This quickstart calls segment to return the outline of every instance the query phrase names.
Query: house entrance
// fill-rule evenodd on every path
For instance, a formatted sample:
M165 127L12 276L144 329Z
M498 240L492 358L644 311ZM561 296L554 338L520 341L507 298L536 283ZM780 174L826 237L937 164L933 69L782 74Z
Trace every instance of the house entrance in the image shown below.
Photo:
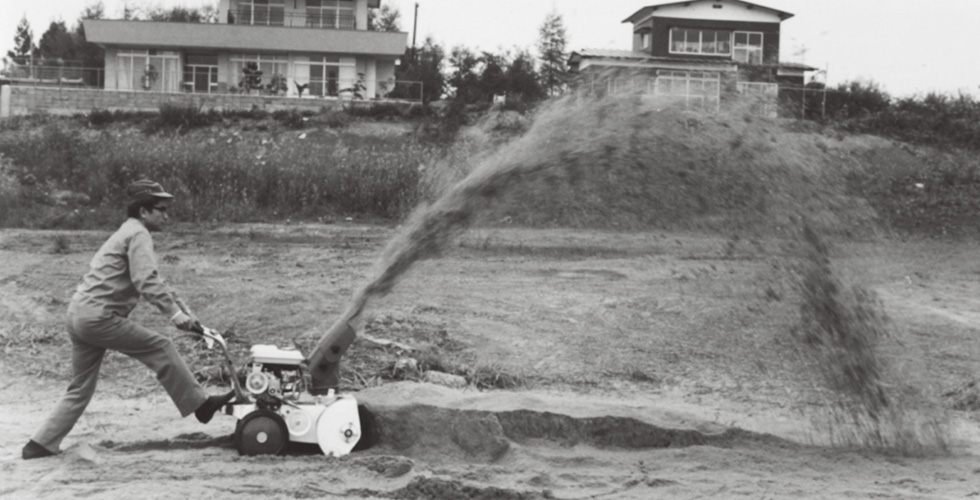
M210 93L215 91L217 87L218 77L218 56L215 54L186 54L182 86L184 91L196 93Z

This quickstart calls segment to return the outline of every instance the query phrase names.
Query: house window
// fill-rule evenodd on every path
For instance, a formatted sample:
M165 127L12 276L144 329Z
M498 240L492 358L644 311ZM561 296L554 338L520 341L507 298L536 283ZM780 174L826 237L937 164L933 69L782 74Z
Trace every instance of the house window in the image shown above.
M158 92L178 92L180 77L179 56L176 52L151 50L134 50L124 49L117 53L116 64L116 88L120 90L142 90Z
M239 76L238 87L243 90L252 89L269 89L269 85L273 82L283 82L288 74L289 63L285 56L262 55L236 55L231 58L234 74Z
M753 64L761 64L763 61L763 34L760 32L746 32L736 31L734 34L734 47L733 60L744 63Z
M315 56L309 58L308 62L297 62L295 80L299 85L308 84L308 95L319 97L337 97L354 86L356 78L355 61L351 58L343 58L335 56Z
M240 0L238 8L238 24L264 25L277 26L284 26L285 13L284 0Z
M675 54L725 55L731 54L731 32L724 30L712 30L681 28L671 28L670 33L670 53Z
M214 54L187 54L185 57L184 74L182 83L184 91L196 93L211 93L217 88L218 57Z
M306 26L320 28L351 29L356 29L356 20L354 12L354 0L306 0Z
M641 36L642 48L646 49L650 48L651 40L651 34L649 33L642 33Z

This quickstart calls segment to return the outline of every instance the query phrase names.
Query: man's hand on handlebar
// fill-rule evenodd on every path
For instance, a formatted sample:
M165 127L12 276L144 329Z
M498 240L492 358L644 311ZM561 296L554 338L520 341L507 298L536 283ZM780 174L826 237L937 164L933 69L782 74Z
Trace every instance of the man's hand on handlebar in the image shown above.
M171 318L171 322L180 330L189 331L199 333L203 333L203 328L198 320L194 317L187 314L182 311L180 311Z

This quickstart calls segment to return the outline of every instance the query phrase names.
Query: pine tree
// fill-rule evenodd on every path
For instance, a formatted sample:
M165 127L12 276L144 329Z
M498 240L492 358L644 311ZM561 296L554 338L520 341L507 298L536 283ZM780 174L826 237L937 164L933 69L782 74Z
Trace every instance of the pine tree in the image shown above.
M535 68L533 56L526 50L521 50L514 57L507 68L505 74L508 87L508 92L512 95L508 99L512 96L529 103L534 102L540 99L544 96L544 91L540 83L539 75Z
M422 82L422 99L425 104L440 99L444 91L445 83L445 78L442 72L445 58L445 50L430 36L425 39L423 46L414 55L411 47L407 49L401 65L396 67L396 79L401 81ZM418 98L415 89L398 89L392 93L392 97L413 98Z
M31 55L35 53L37 49L33 42L33 34L25 15L17 25L16 32L14 39L14 49L7 52L7 56L16 64L26 64Z
M539 73L543 87L549 96L558 95L564 90L568 77L566 46L566 33L562 16L553 10L546 17L539 30L540 37L538 42L539 56L541 63Z
M76 43L74 38L67 28L63 21L52 21L48 29L42 36L39 42L39 51L42 58L54 61L70 61L76 59Z
M99 46L93 43L88 42L84 28L84 21L90 19L104 19L104 5L101 0L86 7L83 11L73 33L76 41L76 55L81 62L82 66L86 68L97 69L101 70L104 66L104 50ZM94 73L101 76L101 71Z

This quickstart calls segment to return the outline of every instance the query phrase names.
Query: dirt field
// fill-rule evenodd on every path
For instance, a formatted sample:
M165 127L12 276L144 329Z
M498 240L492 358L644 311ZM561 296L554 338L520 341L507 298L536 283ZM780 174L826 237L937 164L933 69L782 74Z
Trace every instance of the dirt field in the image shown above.
M420 262L382 302L372 306L369 337L411 347L411 351L358 339L345 358L344 385L376 414L381 429L376 446L337 460L294 448L286 456L242 458L231 443L235 420L222 414L206 426L180 417L149 371L121 355L107 357L97 396L56 457L22 462L19 450L67 386L68 344L60 322L74 286L108 232L0 231L0 497L5 498L437 498L957 498L980 497L980 410L962 402L980 373L980 288L974 242L877 240L836 246L835 263L845 276L878 293L891 320L882 351L893 372L912 385L948 426L948 450L915 453L837 446L819 423L825 394L818 376L797 357L790 332L798 322L798 301L779 268L781 242L681 234L472 229L442 258ZM352 291L362 284L393 228L352 224L176 228L155 237L163 271L207 325L233 333L233 347L240 361L252 343L298 344L307 354L321 331L342 311ZM454 389L419 381L421 373L396 373L391 366L404 356L469 377L470 387ZM181 349L202 378L214 377L218 359L194 341L181 339ZM135 318L160 331L179 334L144 304Z

